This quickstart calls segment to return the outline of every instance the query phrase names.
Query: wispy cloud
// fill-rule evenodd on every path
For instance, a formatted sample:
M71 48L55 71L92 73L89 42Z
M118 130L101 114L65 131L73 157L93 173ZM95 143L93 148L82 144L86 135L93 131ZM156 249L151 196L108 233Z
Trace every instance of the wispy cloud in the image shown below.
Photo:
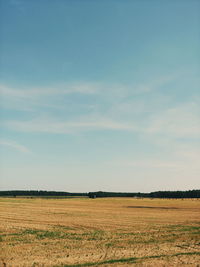
M42 119L34 119L36 120L28 121L7 121L5 124L8 128L16 131L27 132L51 133L63 134L70 133L85 131L106 130L113 130L132 131L136 128L135 127L129 124L125 123L121 123L116 121L112 121L108 119L103 119L95 121L87 120L89 121L58 121L47 119L46 120Z
M93 95L97 93L97 85L93 83L82 83L78 84L58 84L54 86L44 87L26 87L28 88L23 87L21 88L9 86L0 83L1 106L5 109L24 111L37 112L37 113L41 111L41 109L56 110L61 110L66 108L66 106L63 102L64 99L68 99L76 95L88 96Z
M153 168L167 169L171 169L171 171L178 170L183 170L186 168L194 169L198 169L200 172L200 166L199 161L197 155L195 156L197 157L189 157L185 158L184 156L182 157L176 157L178 158L172 160L170 159L160 159L156 158L148 159L144 158L143 160L133 160L131 161L130 159L126 161L120 160L122 161L116 161L118 162L115 164L119 164L124 166L135 167L144 168L148 168L155 169Z
M0 140L0 145L2 146L6 146L19 151L23 153L30 153L30 150L26 147L25 146L14 141L8 140Z
M161 87L165 84L174 79L174 76L164 76L152 81L150 81L147 83L133 83L128 85L124 84L117 84L97 82L88 82L70 83L56 84L48 86L26 87L14 87L4 84L0 84L0 93L2 100L4 106L10 108L29 110L32 106L50 107L55 108L55 103L53 107L51 102L53 101L55 97L68 97L71 95L82 95L91 96L96 95L99 99L99 101L112 102L120 101L123 99L140 94L145 94L157 89Z
M131 107L125 111L119 108L115 110L112 106L103 112L91 112L83 116L79 113L76 117L65 119L60 117L45 115L38 116L32 119L26 120L7 120L3 122L3 127L5 127L15 131L28 132L51 133L65 134L70 133L74 133L84 131L114 130L131 131L140 134L145 138L150 139L154 139L157 144L161 138L160 143L164 143L169 138L181 139L182 138L190 138L200 139L200 109L197 103L190 102L192 103L183 103L180 105L154 113L150 116L144 115L135 116L134 109L132 114Z
M131 157L130 155L128 156L115 155L113 159L106 164L113 166L121 168L125 168L127 173L134 173L134 176L138 175L138 177L147 178L151 177L159 182L161 181L167 184L171 179L171 182L176 181L180 179L186 183L191 184L187 181L195 181L196 185L199 186L200 160L200 148L198 145L191 143L180 143L173 140L168 140L168 146L171 146L171 150L161 144L162 154L153 153L157 150L154 150L151 156L148 156L145 152L141 155Z
M136 92L139 93L147 93L156 90L160 89L163 85L165 85L174 80L177 78L178 74L170 74L172 75L167 75L159 77L157 79L149 81L149 82L139 84L134 86Z
M34 111L34 116L26 114L27 121L19 118L15 120L9 119L4 122L3 126L15 131L30 132L57 133L71 133L83 131L106 130L118 130L138 132L146 137L153 136L155 140L157 136L161 135L165 137L169 136L172 138L200 138L200 106L199 99L190 100L181 103L175 102L173 105L168 95L163 92L160 94L149 96L149 92L162 88L162 86L175 79L176 75L171 75L161 77L148 83L131 85L127 86L118 84L88 83L65 84L49 87L25 88L21 89L0 85L0 91L3 98L2 105L12 109L14 107L24 111ZM57 113L55 109L64 110ZM72 97L73 94L78 94L78 97Z
M24 98L24 99L29 98L33 98L45 96L64 95L76 93L83 94L94 94L96 91L96 85L92 83L90 84L84 83L80 83L82 84L59 84L55 86L51 87L42 87L22 88L24 89L10 87L2 84L0 86L0 93L2 96Z
M183 103L180 105L178 105L173 108L168 109L158 114L154 114L150 121L150 125L147 131L150 134L159 134L168 135L176 137L200 138L200 107L199 103L195 102L191 102L189 103Z

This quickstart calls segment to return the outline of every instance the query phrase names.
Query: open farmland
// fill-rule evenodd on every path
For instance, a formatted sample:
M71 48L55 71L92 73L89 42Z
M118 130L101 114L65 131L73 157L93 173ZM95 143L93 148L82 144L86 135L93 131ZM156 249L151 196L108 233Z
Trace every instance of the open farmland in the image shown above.
M84 198L68 199L13 198L0 198L0 228L1 234L0 243L1 247L0 264L4 266L93 266L182 266L199 266L200 260L200 200L173 200L151 199L117 198L91 199Z

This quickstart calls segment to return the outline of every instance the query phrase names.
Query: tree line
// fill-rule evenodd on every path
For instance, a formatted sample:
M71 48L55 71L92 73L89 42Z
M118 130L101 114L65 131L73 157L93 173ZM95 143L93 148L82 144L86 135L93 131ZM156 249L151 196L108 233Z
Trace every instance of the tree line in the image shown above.
M55 196L60 197L77 196L88 196L88 193L72 193L68 192L52 191L34 190L11 190L7 191L0 191L0 196L15 196L13 197L20 196L26 196L41 197L39 196L48 197L53 197Z
M141 192L135 193L130 193L112 192L102 192L104 191L92 192L88 193L88 195L90 198L103 197L132 197L151 198L200 198L200 190L189 190L187 191L159 191L147 193L139 193Z
M107 192L101 191L85 193L74 193L66 192L54 191L32 190L11 190L7 191L0 191L0 196L15 197L19 196L36 197L72 197L76 196L93 198L112 197L132 197L153 198L200 198L200 190L177 191L159 191L147 193L143 193L137 192L137 193L115 192Z

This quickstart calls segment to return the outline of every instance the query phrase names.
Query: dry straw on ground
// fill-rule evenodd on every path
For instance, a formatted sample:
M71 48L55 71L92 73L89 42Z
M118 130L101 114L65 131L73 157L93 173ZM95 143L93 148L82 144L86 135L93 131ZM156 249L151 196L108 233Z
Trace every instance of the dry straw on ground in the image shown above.
M0 243L1 249L0 262L1 266L23 266L27 267L40 266L133 266L199 266L200 260L200 200L172 200L150 199L118 198L92 199L83 198L77 199L56 199L0 198L0 228L1 234Z

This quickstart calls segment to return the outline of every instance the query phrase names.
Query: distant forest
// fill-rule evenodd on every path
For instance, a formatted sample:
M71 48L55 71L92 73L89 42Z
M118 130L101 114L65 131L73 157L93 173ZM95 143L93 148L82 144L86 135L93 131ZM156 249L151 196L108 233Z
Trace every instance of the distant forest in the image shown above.
M97 197L132 197L151 198L200 198L200 190L190 190L188 191L159 191L148 193L139 193L141 192L135 193L128 193L104 192L100 191L98 192L92 192L88 193L88 196L92 198Z
M33 190L12 190L8 191L0 191L0 196L11 196L15 197L18 196L22 196L45 197L52 197L56 196L61 197L80 196L88 196L88 193L71 193L67 192L53 191Z
M73 193L65 192L49 191L25 190L13 190L9 191L0 191L0 196L9 197L17 197L21 196L28 197L87 197L92 198L113 197L131 197L152 198L200 198L200 190L177 191L159 191L148 193L134 193L112 192L106 192L102 191L85 193Z

